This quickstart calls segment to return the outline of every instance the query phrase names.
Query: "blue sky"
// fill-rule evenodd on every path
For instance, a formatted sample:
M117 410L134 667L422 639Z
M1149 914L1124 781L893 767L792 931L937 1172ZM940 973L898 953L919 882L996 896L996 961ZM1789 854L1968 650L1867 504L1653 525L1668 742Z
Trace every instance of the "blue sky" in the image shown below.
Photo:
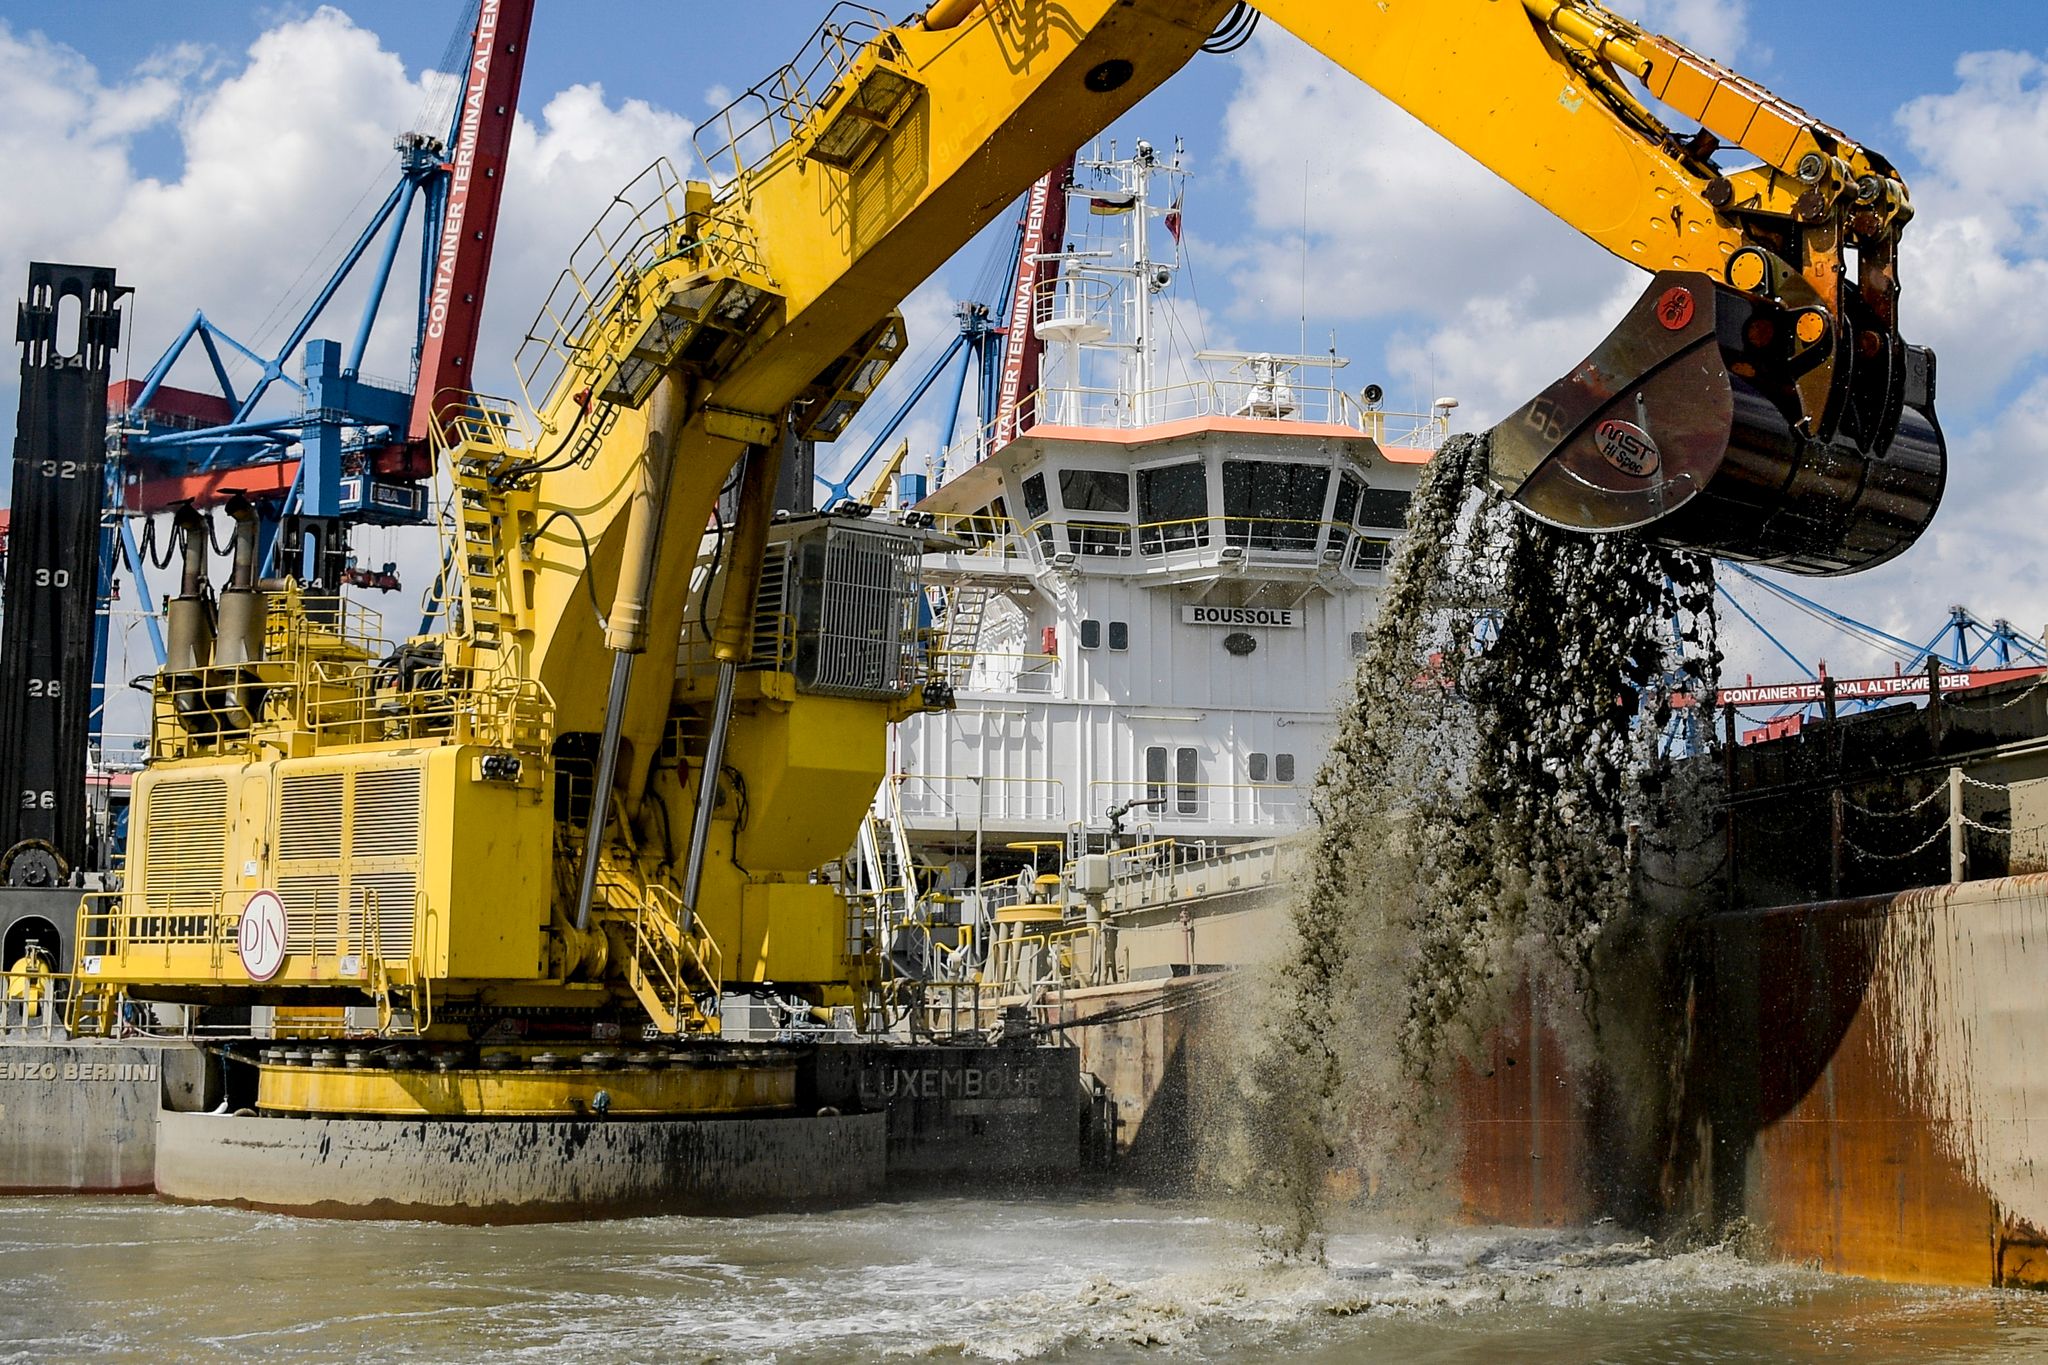
M115 264L138 289L128 362L138 373L197 306L248 336L331 256L388 181L389 142L425 104L461 17L459 0L344 0L331 8L228 0L75 0L61 5L0 0L0 158L15 186L0 204L0 280L20 281L31 256ZM1906 635L1926 635L1953 600L2038 631L2048 616L2048 497L2039 474L2048 444L2048 314L2029 306L2048 285L2048 3L2024 0L1616 0L1618 8L1731 64L1902 163L1921 205L1904 266L1906 334L1941 348L1954 480L1937 528L1902 564L1824 589L1830 600ZM1310 332L1319 344L1334 328L1354 386L1378 379L1397 402L1456 392L1474 422L1495 418L1596 344L1641 280L1284 36L1267 31L1239 58L1201 57L1111 133L1123 140L1185 138L1195 170L1186 215L1207 333L1219 344L1294 349L1304 251L1311 276ZM689 124L788 56L826 8L821 1L541 0L530 50L485 344L504 360L560 262L609 194L657 153L687 162ZM949 301L980 274L987 245L971 248L910 299L914 351L946 341ZM1784 627L1842 670L1882 664L1793 620ZM1736 666L1775 676L1789 667L1737 631ZM403 339L387 327L366 369L403 374ZM12 374L0 379L0 407L14 404ZM1300 213L1306 176L1311 206L1305 242ZM347 335L347 312L321 330Z

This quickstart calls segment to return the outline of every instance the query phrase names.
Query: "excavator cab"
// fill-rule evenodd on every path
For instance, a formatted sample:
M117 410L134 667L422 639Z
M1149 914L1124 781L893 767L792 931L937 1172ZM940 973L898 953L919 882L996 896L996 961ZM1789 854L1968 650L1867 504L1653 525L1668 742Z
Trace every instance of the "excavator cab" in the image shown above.
M1757 252L1732 258L1730 274L1756 281L1747 291L1695 271L1658 274L1627 316L1591 356L1493 429L1494 483L1526 511L1549 524L1589 532L1636 530L1658 543L1809 575L1842 575L1884 563L1909 546L1931 521L1945 482L1945 445L1934 413L1935 359L1930 350L1905 344L1876 317L1855 317L1861 294L1847 289L1847 326L1824 308L1804 279Z

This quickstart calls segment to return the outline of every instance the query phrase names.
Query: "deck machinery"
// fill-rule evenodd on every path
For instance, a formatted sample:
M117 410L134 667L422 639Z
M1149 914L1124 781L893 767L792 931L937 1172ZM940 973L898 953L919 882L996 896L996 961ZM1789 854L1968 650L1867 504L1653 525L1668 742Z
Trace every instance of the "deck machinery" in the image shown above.
M886 724L947 697L923 672L915 609L919 532L849 516L777 520L772 489L790 443L838 436L905 345L896 301L1044 171L1205 48L1235 45L1252 10L1225 0L1070 0L1060 5L944 0L900 26L861 6L837 5L797 58L698 132L716 187L656 167L605 214L553 292L518 359L525 405L476 401L442 409L435 433L453 492L443 523L458 580L440 630L391 644L358 608L259 578L247 553L217 595L190 559L168 663L155 679L150 765L136 783L128 884L83 908L75 1025L109 1027L119 999L372 1006L386 1047L377 1066L263 1064L255 1106L271 1113L496 1115L582 1112L593 1074L539 1055L543 1035L710 1039L723 991L769 985L822 1007L860 1001L875 946L824 868L848 849L882 773ZM1668 542L1810 573L1849 572L1899 553L1930 519L1943 479L1929 356L1897 338L1894 256L1911 202L1885 161L1746 81L1586 0L1446 0L1427 6L1264 0L1255 9L1376 87L1606 247L1658 274L1641 303L1594 355L1495 431L1496 482L1539 517L1588 531L1634 528ZM711 1064L614 1093L611 1112L676 1114L788 1104L791 1067L705 1046L683 1049ZM1630 81L1703 128L1684 137L1662 123ZM1760 159L1728 174L1712 158L1723 141Z

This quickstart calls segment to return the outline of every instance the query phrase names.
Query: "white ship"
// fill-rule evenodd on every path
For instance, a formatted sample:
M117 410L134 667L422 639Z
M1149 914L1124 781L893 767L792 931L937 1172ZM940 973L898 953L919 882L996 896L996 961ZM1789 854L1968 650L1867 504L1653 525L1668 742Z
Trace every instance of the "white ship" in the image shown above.
M958 695L955 711L915 716L895 728L891 771L861 841L862 874L900 972L916 979L1016 984L1062 976L1100 984L1141 969L1097 934L1105 893L1302 829L1310 786L1334 734L1334 704L1348 683L1422 468L1447 432L1454 399L1412 416L1383 411L1379 388L1345 389L1342 357L1200 350L1177 329L1170 299L1186 265L1180 249L1181 162L1140 141L1131 156L1082 157L1040 187L1027 222L1003 400L991 425L939 453L926 476L900 479L909 516L931 519L955 544L924 563L935 645ZM1063 187L1069 213L1042 212Z

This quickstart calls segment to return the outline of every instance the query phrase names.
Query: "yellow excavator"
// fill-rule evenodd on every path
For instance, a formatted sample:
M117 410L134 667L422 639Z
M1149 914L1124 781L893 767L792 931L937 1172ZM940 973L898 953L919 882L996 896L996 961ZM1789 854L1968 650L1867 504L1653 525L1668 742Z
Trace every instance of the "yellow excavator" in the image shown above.
M125 999L277 1007L279 1022L349 1006L358 1030L422 1043L369 1068L265 1059L256 1105L271 1113L558 1113L577 1069L523 1057L548 1036L710 1039L725 992L767 986L821 1008L863 1000L874 929L831 875L881 778L889 722L949 699L920 645L920 531L854 515L778 515L775 486L794 442L838 437L905 347L898 301L1051 166L1202 52L1233 48L1262 16L1352 73L1654 280L1605 344L1493 431L1494 481L1533 516L1591 533L1629 528L1662 542L1816 575L1851 572L1899 554L1929 522L1944 482L1931 355L1898 337L1896 251L1912 202L1888 162L1745 79L1586 0L942 0L904 24L852 3L836 5L794 58L698 131L711 179L684 181L658 166L612 205L565 272L519 355L524 405L467 397L440 409L449 565L443 628L391 645L358 607L257 576L253 534L241 526L230 581L213 592L200 519L179 528L187 554L167 665L155 678L150 762L135 784L126 886L81 907L73 1026L108 1025ZM700 1112L774 1097L702 1075L610 1090L617 1114ZM513 1048L492 1071L474 1053L486 1036Z

